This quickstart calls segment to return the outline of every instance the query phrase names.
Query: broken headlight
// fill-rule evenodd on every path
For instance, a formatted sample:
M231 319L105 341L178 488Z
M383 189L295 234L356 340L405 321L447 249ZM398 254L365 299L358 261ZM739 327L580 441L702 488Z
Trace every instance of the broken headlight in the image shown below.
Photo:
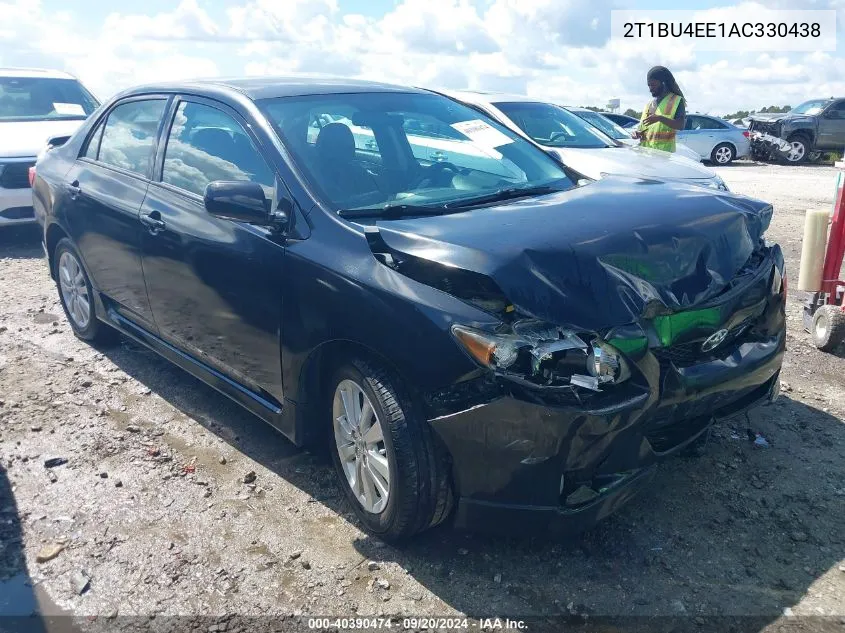
M451 330L456 339L472 358L482 365L494 371L515 375L540 385L570 384L597 391L601 385L622 382L628 378L629 372L624 359L618 351L597 338L591 338L557 326L532 320L516 321L506 333L494 333L461 325L454 325Z

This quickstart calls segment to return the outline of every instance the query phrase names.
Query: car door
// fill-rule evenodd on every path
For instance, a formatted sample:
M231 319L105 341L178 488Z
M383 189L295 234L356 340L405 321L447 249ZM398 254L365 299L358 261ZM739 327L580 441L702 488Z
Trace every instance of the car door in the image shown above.
M679 131L677 135L677 141L686 145L702 157L709 158L712 148L715 144L712 138L712 130L707 129L707 118L696 115L687 115L684 129Z
M845 145L845 100L840 100L827 107L824 112L819 115L818 134L817 146L822 149L835 149L841 151Z
M107 306L148 330L156 331L145 285L141 262L141 236L143 229L139 214L149 183L156 141L167 103L167 96L126 99L117 103L101 119L89 135L81 153L66 177L69 203L63 206L64 219L94 284L105 297Z
M156 174L142 206L141 215L149 225L142 238L143 264L151 308L163 339L275 405L282 402L280 342L280 331L284 261L284 251L282 239L272 230L214 217L205 210L203 196L208 182L248 180L261 184L268 198L275 202L277 178L262 154L258 140L244 120L233 111L217 101L181 96L172 106L156 166Z

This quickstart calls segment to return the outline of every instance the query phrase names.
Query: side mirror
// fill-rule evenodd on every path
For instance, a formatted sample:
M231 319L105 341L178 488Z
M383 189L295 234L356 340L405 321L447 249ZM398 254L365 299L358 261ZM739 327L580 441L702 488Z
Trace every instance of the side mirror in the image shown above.
M70 135L61 135L59 136L52 136L47 139L47 146L51 148L58 147L63 145L70 139Z
M270 212L270 201L266 198L263 188L257 183L246 181L214 181L207 185L204 197L204 205L209 214L219 218L259 225L272 225L276 219Z

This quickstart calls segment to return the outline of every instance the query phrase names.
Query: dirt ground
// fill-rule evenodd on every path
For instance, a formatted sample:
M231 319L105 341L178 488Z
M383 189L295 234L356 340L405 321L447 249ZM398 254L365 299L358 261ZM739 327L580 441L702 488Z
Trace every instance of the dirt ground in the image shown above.
M361 532L336 485L328 458L299 451L268 426L154 354L128 342L97 350L72 337L47 272L36 230L0 231L0 614L68 613L118 625L127 616L214 616L218 625L184 621L199 630L237 630L233 614L309 626L300 616L397 615L400 631L407 616L469 616L471 630L480 618L529 618L548 623L561 614L580 623L612 615L653 628L675 619L667 630L699 631L715 617L739 616L721 630L775 630L796 622L802 630L845 629L845 358L816 351L801 326L800 293L792 292L789 304L789 334L781 400L751 413L749 426L768 440L769 448L756 448L748 438L744 417L717 425L704 457L676 459L661 466L652 487L619 513L574 541L496 539L436 529L403 549L384 545ZM797 280L804 210L832 204L835 170L830 167L784 167L741 162L718 170L733 190L772 201L776 209L769 237L783 244L791 280ZM63 465L45 469L45 459L67 458Z

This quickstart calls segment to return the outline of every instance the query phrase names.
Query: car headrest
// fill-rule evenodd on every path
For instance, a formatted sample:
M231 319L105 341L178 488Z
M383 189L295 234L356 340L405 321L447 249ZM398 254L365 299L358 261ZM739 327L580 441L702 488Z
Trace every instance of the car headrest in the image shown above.
M321 160L332 161L353 161L355 154L355 141L352 132L348 126L342 123L335 122L327 125L320 129L316 142L316 147L317 153Z
M230 157L235 150L235 143L231 136L227 131L217 128L205 128L197 131L193 134L191 140L193 145L214 156L223 156Z

